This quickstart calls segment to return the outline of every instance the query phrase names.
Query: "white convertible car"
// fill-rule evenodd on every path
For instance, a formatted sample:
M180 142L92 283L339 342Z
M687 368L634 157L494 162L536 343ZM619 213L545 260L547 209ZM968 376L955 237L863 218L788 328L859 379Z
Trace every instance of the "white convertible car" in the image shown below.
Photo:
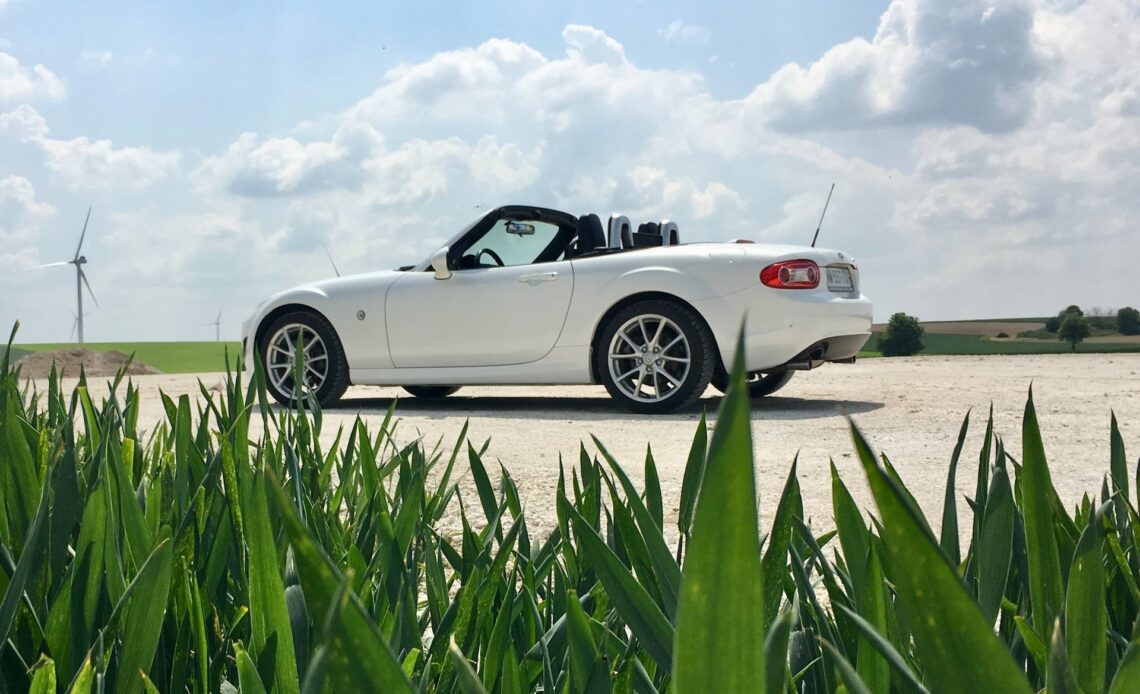
M670 222L641 224L635 232L625 216L611 216L607 230L596 215L577 216L533 206L505 206L480 217L419 265L310 283L278 294L258 307L243 329L247 364L256 352L265 367L269 392L282 404L292 404L299 391L328 406L338 400L349 385L399 385L416 397L437 398L455 393L463 384L601 384L625 407L639 413L665 413L689 406L712 384L723 391L732 353L744 318L749 388L754 397L770 394L787 383L793 374L829 362L851 362L870 335L872 305L861 293L855 259L842 252L809 247L753 244L749 242L679 244L678 226Z

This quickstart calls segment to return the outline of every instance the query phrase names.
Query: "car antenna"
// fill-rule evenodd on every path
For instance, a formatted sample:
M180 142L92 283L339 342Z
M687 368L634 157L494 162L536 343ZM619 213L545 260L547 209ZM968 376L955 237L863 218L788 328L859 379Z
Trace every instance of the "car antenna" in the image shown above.
M814 248L816 244L822 223L828 207L830 199L834 190L835 184L833 181L830 189L816 230L811 245Z
M321 244L332 266L337 277L341 277L341 275L326 244L322 240Z

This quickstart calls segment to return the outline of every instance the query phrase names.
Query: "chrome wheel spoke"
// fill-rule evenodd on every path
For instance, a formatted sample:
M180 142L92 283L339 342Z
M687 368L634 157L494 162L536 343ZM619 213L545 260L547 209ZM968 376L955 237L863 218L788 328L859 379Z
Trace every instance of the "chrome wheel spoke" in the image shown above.
M643 367L638 366L617 377L616 380L619 382L623 381L635 374L643 370Z
M634 354L639 352L641 346L635 343L630 337L626 335L624 331L618 332L618 335L622 341L629 346ZM611 349L611 353L616 350Z
M681 343L685 343L686 349L687 353L687 344L683 334L678 334L678 336L674 339L671 342L661 349L662 354L666 353L672 348L677 345Z

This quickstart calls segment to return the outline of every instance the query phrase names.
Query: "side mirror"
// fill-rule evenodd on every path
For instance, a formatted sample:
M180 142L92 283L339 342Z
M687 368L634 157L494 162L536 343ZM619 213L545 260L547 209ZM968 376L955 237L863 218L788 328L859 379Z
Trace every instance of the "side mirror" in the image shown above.
M451 277L452 273L448 266L448 257L449 247L443 247L434 253L431 257L430 264L434 271L434 277L438 280L445 280Z

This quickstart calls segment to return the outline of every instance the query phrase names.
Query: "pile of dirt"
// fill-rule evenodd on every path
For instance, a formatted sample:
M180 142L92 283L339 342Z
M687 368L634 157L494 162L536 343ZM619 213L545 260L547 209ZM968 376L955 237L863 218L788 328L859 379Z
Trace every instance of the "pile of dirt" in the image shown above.
M160 371L149 365L136 359L131 361L129 355L116 350L96 351L80 348L73 349L37 352L27 355L17 362L23 377L38 378L47 378L54 363L58 372L71 377L79 377L81 367L87 376L113 376L129 362L126 372L130 375L141 375L160 374Z

